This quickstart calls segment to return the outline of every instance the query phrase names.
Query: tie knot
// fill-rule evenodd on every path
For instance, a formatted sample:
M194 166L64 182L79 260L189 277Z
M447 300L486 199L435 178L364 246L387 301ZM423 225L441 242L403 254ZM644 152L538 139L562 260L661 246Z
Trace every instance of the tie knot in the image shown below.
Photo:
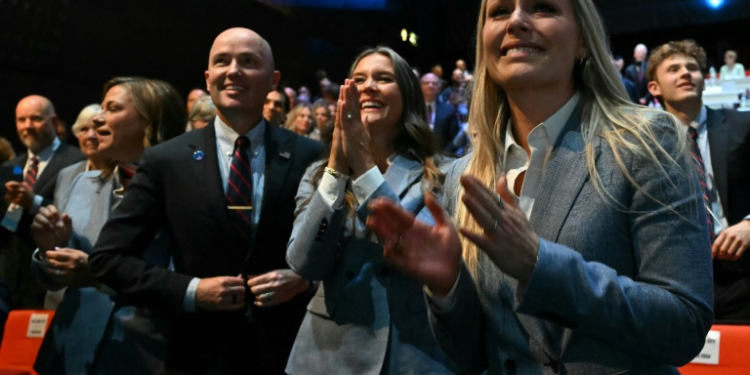
M235 149L239 149L241 151L245 152L250 146L250 140L245 136L241 136L236 139L235 144Z
M33 156L31 159L31 164L35 166L39 164L39 160L37 156Z
M697 140L697 135L698 137L697 130L692 126L688 126L688 133L692 140L695 141Z

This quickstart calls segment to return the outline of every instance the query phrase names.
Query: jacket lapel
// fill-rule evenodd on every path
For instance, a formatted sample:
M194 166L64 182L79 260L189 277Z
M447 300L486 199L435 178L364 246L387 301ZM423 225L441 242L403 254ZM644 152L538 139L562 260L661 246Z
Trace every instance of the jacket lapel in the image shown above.
M67 157L66 156L65 151L68 146L61 143L47 164L36 182L33 189L35 193L39 193L46 185L50 183L54 184L57 179L57 173L66 166ZM25 166L26 162L26 157L23 161Z
M293 138L291 134L269 124L264 119L265 129L264 137L265 147L265 160L264 183L263 195L261 209L261 215L258 224L258 229L254 232L261 233L264 225L269 225L270 217L280 194L283 189L286 178L294 158L293 142ZM256 235L253 241L255 243L258 236Z
M725 212L727 212L726 204L729 202L727 194L728 180L728 154L729 134L724 111L714 110L707 108L707 128L711 159L711 166L714 174L713 178L721 200L725 207Z
M540 237L553 241L557 240L561 229L588 176L585 152L585 144L578 129L580 121L580 113L577 109L570 118L551 153L540 183L540 188L534 203L533 209L530 219L532 226ZM594 145L596 150L596 157L598 157L601 139L596 137Z
M226 200L221 175L218 164L219 162L215 129L212 120L207 127L198 131L202 132L201 137L194 142L188 143L188 150L186 150L190 155L190 168L193 181L196 181L195 187L199 186L203 193L202 195L206 201L206 207L210 207L213 216L222 220L228 220L229 216L226 207ZM202 152L204 156L202 160L196 160L196 152Z

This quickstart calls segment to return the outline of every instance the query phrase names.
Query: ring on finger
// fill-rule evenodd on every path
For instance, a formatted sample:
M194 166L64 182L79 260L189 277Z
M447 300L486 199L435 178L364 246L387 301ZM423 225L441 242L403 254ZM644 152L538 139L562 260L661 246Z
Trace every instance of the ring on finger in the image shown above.
M399 236L398 240L395 246L394 247L394 251L395 253L399 253L401 250L403 246L403 243L404 241L402 236Z
M266 300L269 301L271 300L272 294L271 292L267 292L262 294L261 297Z
M55 269L55 274L56 276L60 276L61 274L61 270L59 269Z

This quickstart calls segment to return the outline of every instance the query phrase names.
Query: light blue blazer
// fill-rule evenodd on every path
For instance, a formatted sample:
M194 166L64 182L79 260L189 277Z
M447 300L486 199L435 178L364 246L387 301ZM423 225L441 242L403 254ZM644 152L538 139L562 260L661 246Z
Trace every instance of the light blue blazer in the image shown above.
M530 219L531 225L540 238L539 255L535 270L527 284L519 286L516 280L501 272L484 253L480 254L477 280L464 266L458 280L455 305L448 311L441 310L428 299L432 329L449 358L464 372L478 373L487 368L490 374L679 374L674 367L688 363L700 350L712 322L712 271L709 241L701 192L686 153L676 149L675 142L678 136L662 117L650 125L664 148L673 155L680 168L667 166L671 183L648 161L627 151L621 151L622 161L642 191L635 188L621 172L612 149L602 138L596 138L594 145L596 165L606 191L623 206L618 206L595 190L587 169L584 143L578 127L580 116L574 112L550 154ZM470 161L469 156L456 162L447 176L445 206L453 216L459 201L459 178Z
M419 216L420 220L434 222L424 204L423 164L397 155L384 175L385 182L357 209L355 217L347 217L345 209L333 210L327 205L311 180L320 162L309 167L299 187L294 228L287 250L287 259L291 268L306 279L321 281L316 294L311 301L295 342L286 370L290 374L443 374L453 373L447 366L446 357L431 334L420 283L394 270L384 262L383 247L364 225L368 213L367 204L378 197L386 197Z

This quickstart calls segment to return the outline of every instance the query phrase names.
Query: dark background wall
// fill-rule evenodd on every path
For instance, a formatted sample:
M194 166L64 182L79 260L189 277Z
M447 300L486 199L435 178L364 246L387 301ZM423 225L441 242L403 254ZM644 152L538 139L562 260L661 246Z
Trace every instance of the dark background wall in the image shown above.
M244 26L256 30L270 42L284 82L296 88L304 84L316 92L315 70L325 69L333 81L342 81L352 59L361 48L384 43L394 47L413 64L424 70L440 62L448 75L458 57L472 61L479 0L235 0L0 0L0 134L13 142L20 149L14 125L15 104L28 94L42 94L55 102L59 116L70 125L83 105L102 100L101 86L112 76L136 75L168 81L185 95L191 88L205 86L203 76L211 43L219 32L232 26ZM720 66L724 49L735 48L740 54L740 61L750 68L750 0L725 0L722 9L711 9L705 0L598 0L598 5L610 33L613 51L630 61L634 44L642 42L650 47L674 39L694 38L706 48L713 65ZM419 37L417 48L400 40L400 31L404 28L416 32Z

